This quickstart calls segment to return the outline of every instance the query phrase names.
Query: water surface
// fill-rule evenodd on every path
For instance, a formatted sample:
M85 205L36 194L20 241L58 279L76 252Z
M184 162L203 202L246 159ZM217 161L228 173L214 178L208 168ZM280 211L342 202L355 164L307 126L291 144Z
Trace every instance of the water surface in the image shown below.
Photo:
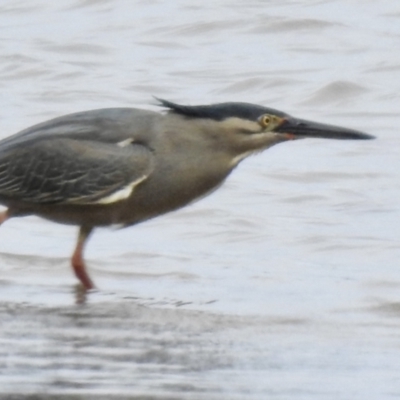
M35 123L71 112L104 107L137 107L158 110L152 95L192 105L226 101L248 101L280 109L297 116L365 131L378 136L376 141L360 142L307 140L279 145L242 163L218 192L182 210L127 230L98 230L89 243L86 259L99 290L85 297L78 291L68 262L76 237L76 228L57 225L34 217L7 221L0 229L0 398L31 399L304 399L388 399L400 397L400 347L399 152L400 54L397 50L400 36L400 14L397 2L312 0L306 1L217 0L198 3L180 1L36 0L3 1L0 5L0 66L1 138Z

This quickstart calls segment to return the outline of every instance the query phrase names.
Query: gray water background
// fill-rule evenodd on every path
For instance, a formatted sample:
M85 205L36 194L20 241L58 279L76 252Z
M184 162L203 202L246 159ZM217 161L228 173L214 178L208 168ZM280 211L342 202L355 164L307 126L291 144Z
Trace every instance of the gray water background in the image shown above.
M136 107L158 110L152 95L187 104L204 104L227 101L245 101L277 108L299 117L346 126L374 134L378 140L365 142L306 140L282 144L243 162L218 192L182 210L127 230L97 230L89 244L86 255L92 276L100 290L82 299L68 262L76 239L76 228L58 225L33 217L10 220L0 228L0 398L9 399L268 399L400 399L400 207L399 203L400 159L400 3L396 1L348 0L263 0L166 1L92 0L0 0L0 134L3 138L40 121L72 112L105 107Z

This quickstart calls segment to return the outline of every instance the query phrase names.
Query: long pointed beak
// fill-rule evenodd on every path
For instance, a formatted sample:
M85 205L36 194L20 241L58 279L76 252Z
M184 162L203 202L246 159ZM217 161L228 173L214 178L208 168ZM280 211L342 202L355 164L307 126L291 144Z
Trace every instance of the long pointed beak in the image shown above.
M291 117L287 117L283 123L273 131L285 134L293 135L293 139L308 138L321 138L345 140L365 140L374 139L374 136L354 130L331 125L314 122Z

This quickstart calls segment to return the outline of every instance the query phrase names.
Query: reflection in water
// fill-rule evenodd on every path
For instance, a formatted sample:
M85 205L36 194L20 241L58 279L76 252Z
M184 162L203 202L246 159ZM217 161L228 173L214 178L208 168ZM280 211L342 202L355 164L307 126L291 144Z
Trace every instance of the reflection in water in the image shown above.
M87 298L89 294L90 296L90 292L88 293L87 289L80 284L76 284L74 288L75 294L75 302L77 305L84 304L87 302Z

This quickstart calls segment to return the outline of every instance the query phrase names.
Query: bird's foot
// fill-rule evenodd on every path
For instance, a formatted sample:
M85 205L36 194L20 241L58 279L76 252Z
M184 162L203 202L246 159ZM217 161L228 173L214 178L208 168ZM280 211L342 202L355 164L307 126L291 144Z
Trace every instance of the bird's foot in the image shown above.
M80 281L84 289L87 291L95 288L95 286L93 282L86 271L86 267L84 263L80 253L76 251L72 258L72 265L74 272L76 276Z

